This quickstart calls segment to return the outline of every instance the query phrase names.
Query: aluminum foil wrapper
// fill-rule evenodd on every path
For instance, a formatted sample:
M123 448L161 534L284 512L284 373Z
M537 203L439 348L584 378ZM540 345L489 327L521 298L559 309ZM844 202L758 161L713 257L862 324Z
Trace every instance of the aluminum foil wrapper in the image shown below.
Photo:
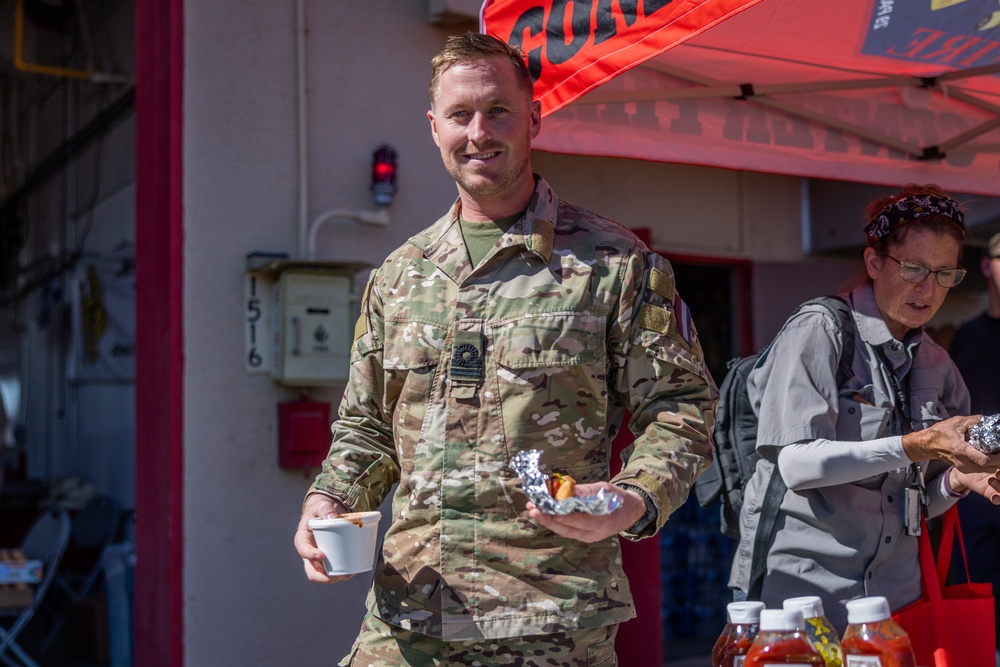
M546 482L548 476L540 468L539 460L541 455L540 450L528 450L517 453L511 463L511 467L521 479L523 490L533 504L543 513L562 515L574 512L582 512L594 515L604 515L615 511L622 503L622 498L617 494L600 490L595 496L581 497L573 497L560 501L555 500L549 493Z
M988 416L984 416L979 423L969 429L969 444L981 451L987 454L997 453L1000 449L1000 414Z

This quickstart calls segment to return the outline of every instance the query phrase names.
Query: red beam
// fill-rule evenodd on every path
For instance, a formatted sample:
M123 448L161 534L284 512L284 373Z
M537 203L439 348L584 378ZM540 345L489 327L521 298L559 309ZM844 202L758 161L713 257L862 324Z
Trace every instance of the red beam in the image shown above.
M182 145L183 0L145 0L136 3L136 381L136 548L134 664L149 667L181 667L183 663L183 408L183 270Z

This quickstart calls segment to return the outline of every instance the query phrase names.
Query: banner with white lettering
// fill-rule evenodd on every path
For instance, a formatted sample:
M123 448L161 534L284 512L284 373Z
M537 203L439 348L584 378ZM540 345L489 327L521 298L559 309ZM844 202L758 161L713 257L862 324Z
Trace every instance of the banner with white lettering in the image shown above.
M554 152L645 159L896 186L909 182L934 182L953 192L1000 196L1000 5L994 0L847 0L819 3L778 0L714 8L716 20L702 27L692 22L704 7L659 1L488 0L483 9L483 29L523 48L536 81L536 97L543 101L544 122L533 147ZM682 20L689 39L678 40L674 19Z

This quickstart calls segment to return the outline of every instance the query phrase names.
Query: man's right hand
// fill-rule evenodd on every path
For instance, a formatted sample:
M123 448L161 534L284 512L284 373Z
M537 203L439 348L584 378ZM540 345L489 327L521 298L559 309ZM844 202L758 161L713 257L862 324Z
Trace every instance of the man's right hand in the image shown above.
M326 572L324 554L318 547L312 531L308 525L308 521L313 518L319 518L323 519L332 518L350 512L342 503L322 494L314 493L308 495L303 505L301 516L294 539L294 544L303 561L304 568L307 578L311 581L322 583L334 583L350 579L354 574L330 576Z

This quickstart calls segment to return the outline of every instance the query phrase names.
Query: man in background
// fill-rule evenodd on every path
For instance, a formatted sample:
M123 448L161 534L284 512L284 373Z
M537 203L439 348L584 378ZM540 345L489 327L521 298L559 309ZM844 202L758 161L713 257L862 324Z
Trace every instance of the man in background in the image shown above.
M1000 413L1000 232L990 238L980 268L987 282L988 307L986 311L961 326L952 339L949 352L965 381L971 394L972 414L992 415ZM1000 664L1000 508L978 494L972 493L958 502L960 518L968 560L969 576L973 582L992 582L995 602L998 606L995 617L997 624L998 664Z

